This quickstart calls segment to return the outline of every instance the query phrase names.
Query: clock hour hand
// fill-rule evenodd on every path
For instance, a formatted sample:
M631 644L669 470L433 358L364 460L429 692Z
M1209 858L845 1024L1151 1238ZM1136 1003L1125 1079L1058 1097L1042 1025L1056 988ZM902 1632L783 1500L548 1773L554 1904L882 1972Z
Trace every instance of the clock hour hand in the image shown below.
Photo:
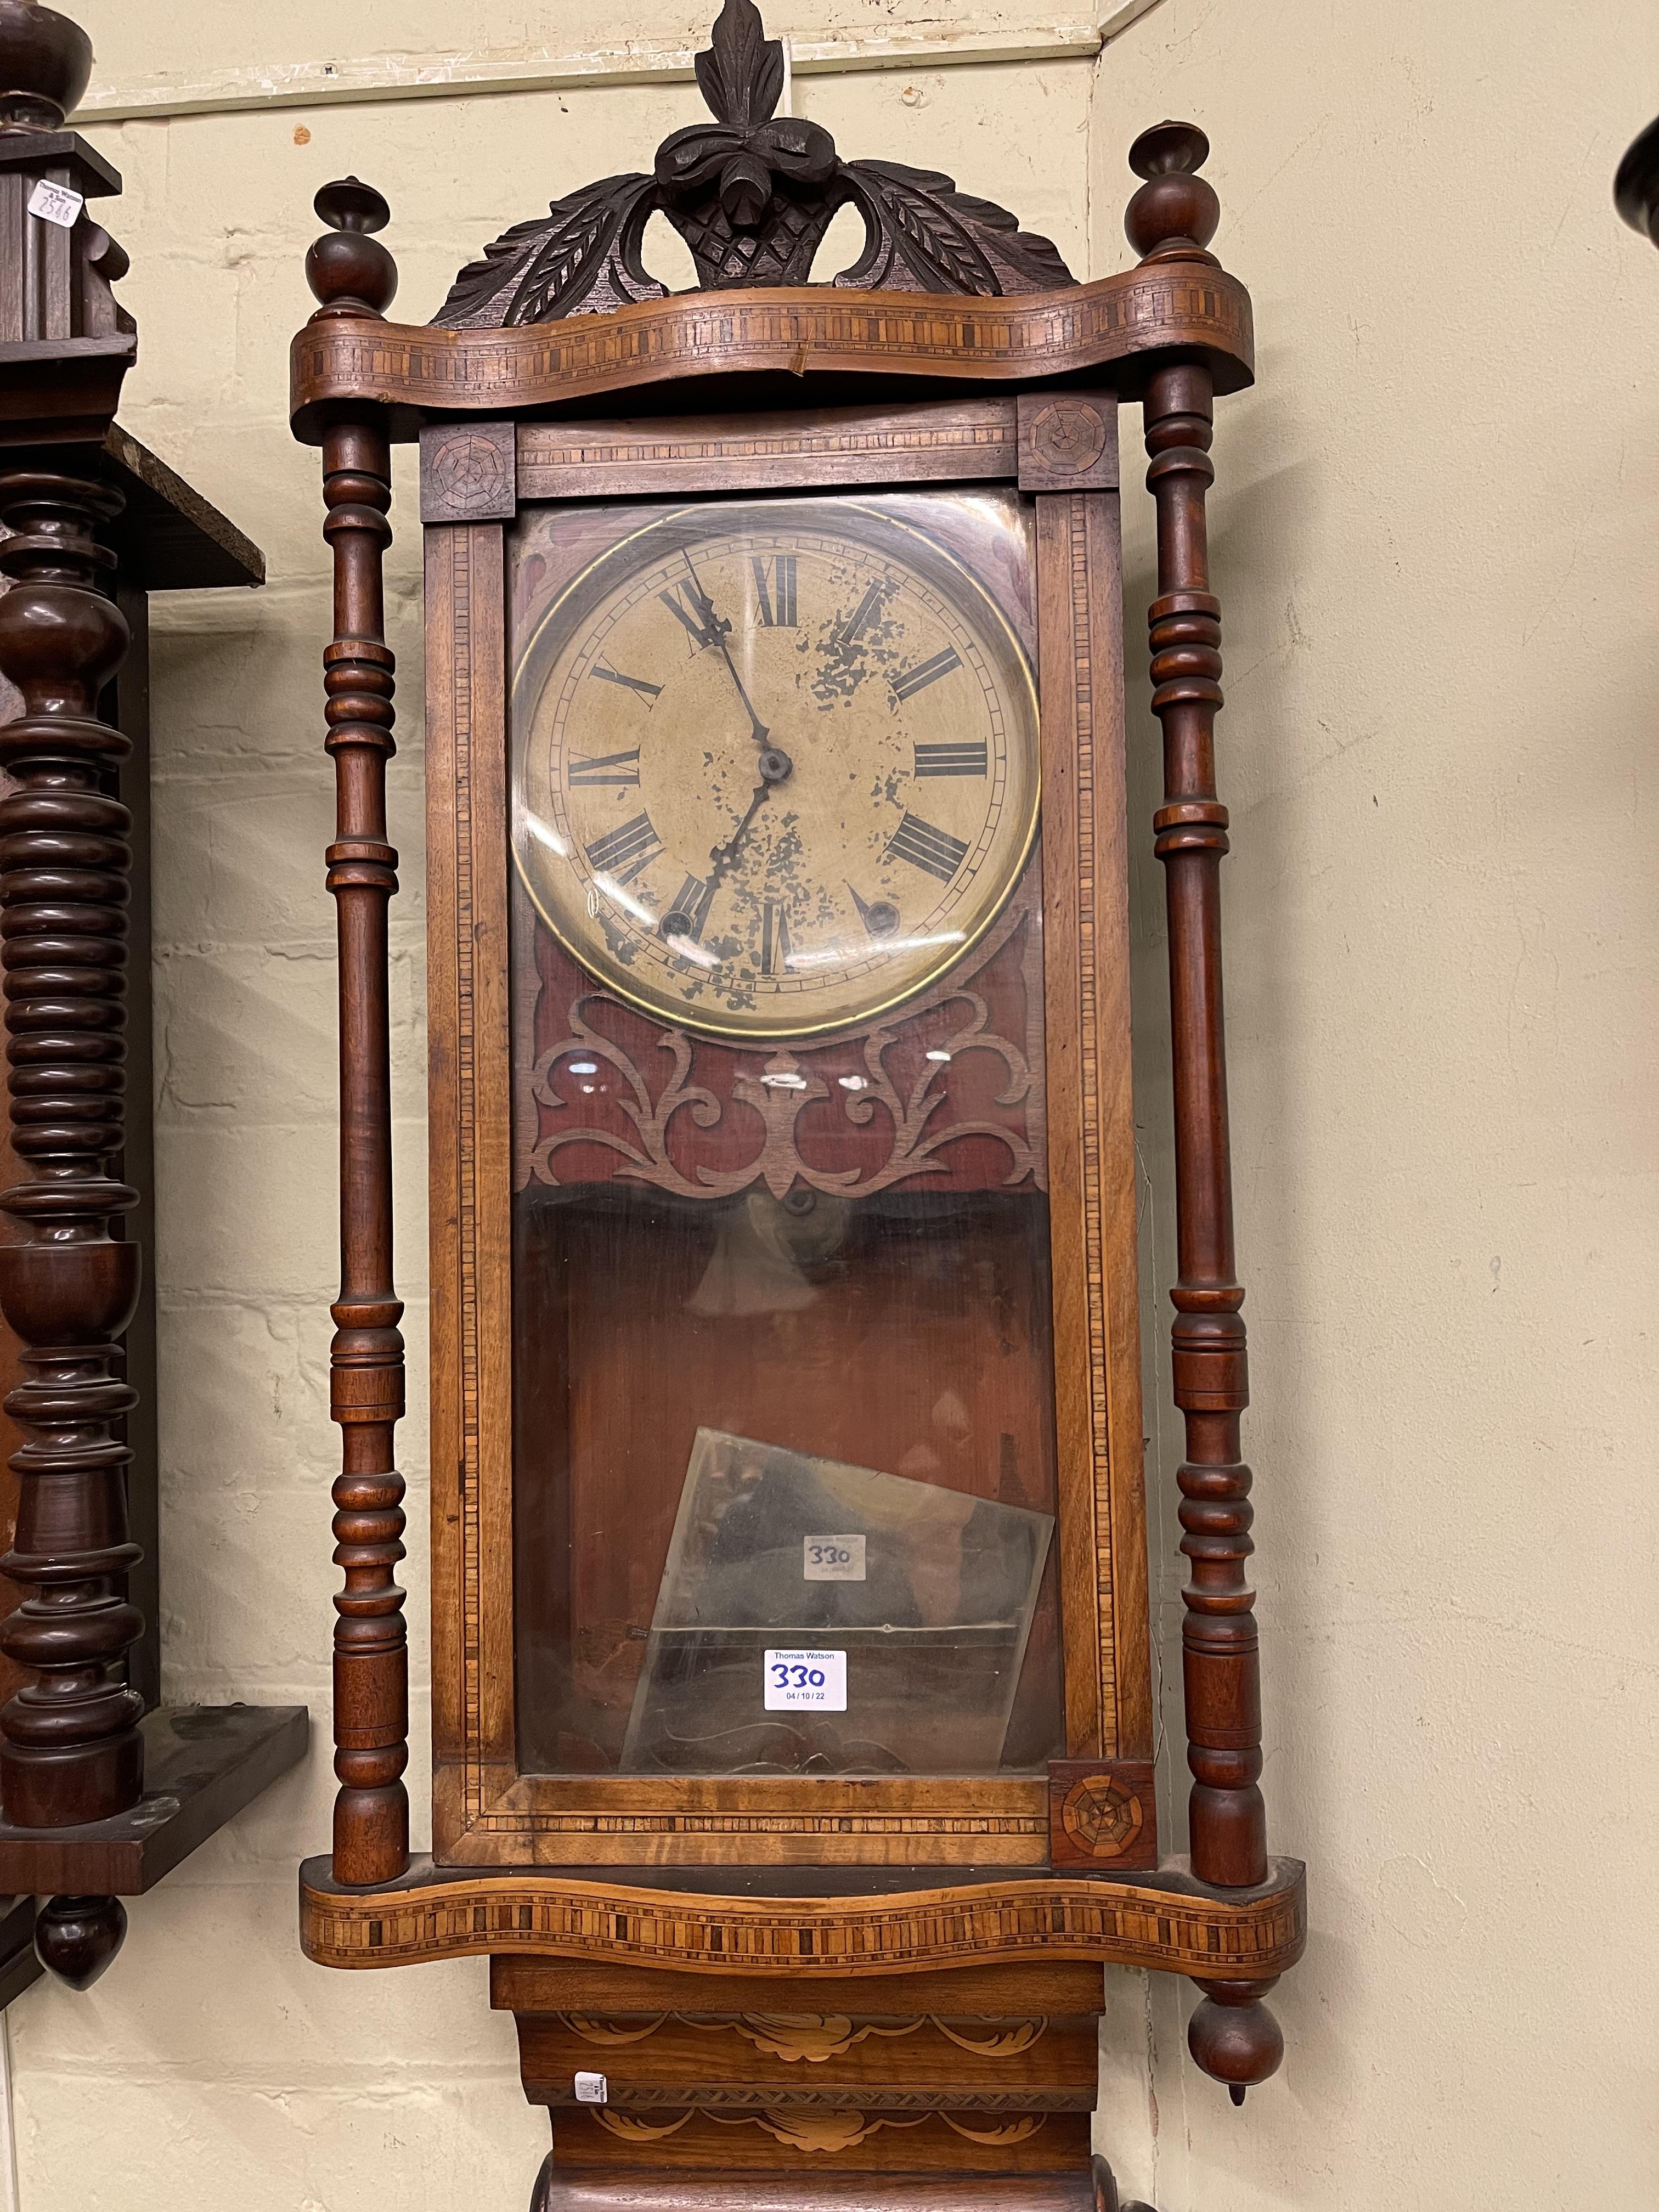
M747 810L730 838L712 849L710 856L713 871L705 888L710 894L734 860L760 809L769 795L773 784L763 777L756 787Z
M699 935L720 884L737 857L757 815L773 787L764 778L755 789L747 809L731 836L711 849L709 875L699 884L690 878L676 904L662 915L659 927L670 939L684 934ZM686 895L695 888L695 908Z

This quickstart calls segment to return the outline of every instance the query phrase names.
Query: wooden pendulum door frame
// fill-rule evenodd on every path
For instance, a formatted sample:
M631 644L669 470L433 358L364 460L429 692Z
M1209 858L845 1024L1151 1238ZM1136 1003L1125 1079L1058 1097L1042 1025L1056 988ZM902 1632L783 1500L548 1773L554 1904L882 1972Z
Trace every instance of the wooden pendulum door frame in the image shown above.
M650 422L435 424L422 434L422 507L426 534L429 1150L434 1463L458 1470L433 1512L433 1854L441 1865L680 1866L908 1868L913 1876L1064 1865L1126 1872L1158 1864L1141 1438L1129 1030L1116 392L1105 391ZM1055 1079L1038 1086L1051 1234L1060 1628L1065 1653L1065 1746L1046 1773L805 1778L548 1773L520 1765L514 1653L512 1322L510 1023L506 976L489 951L510 939L506 690L508 571L504 538L520 508L603 485L617 497L679 499L753 468L761 443L768 489L778 497L847 489L1016 488L1030 501L1044 786L1042 1020L1056 1044Z

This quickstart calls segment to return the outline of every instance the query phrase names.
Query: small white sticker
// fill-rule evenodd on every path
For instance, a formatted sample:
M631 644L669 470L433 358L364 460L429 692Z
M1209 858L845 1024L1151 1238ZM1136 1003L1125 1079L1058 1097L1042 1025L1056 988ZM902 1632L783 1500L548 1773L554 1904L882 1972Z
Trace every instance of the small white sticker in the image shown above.
M42 178L35 184L27 204L28 213L64 228L73 228L84 205L83 196L75 191Z
M574 2075L574 2094L579 2104L604 2105L608 2102L608 2084L605 2074L594 2072L577 2072Z
M805 1709L843 1713L847 1710L846 1654L842 1650L793 1650L764 1652L764 1710L772 1711Z
M863 1582L866 1579L866 1537L863 1534L810 1536L804 1539L803 1578L807 1581L827 1582Z

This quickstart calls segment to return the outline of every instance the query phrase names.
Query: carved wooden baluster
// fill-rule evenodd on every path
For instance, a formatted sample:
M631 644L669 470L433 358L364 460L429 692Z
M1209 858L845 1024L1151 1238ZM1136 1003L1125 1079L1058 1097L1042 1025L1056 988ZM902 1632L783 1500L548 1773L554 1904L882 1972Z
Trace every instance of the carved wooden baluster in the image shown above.
M1165 866L1171 999L1179 1280L1173 1291L1173 1394L1185 1417L1187 1457L1179 1472L1183 1553L1190 1564L1182 1632L1192 1869L1202 1881L1247 1887L1267 1878L1257 1633L1245 1563L1251 1552L1250 1469L1243 1462L1239 1422L1249 1399L1242 1288L1236 1279L1221 969L1220 861L1228 849L1226 811L1217 797L1212 725L1222 702L1219 603L1209 590L1205 495L1212 481L1212 374L1198 362L1158 369L1144 393L1145 434L1158 518L1158 593L1150 610L1153 707L1164 727L1164 803L1155 817L1156 852ZM1193 125L1168 122L1140 136L1129 154L1132 168L1148 180L1132 198L1125 228L1143 260L1211 259L1203 251L1220 217L1214 190L1194 173L1209 153L1206 137ZM1280 2031L1259 2000L1272 1984L1210 1984L1188 2029L1194 2057L1242 2102L1246 2086L1267 2078L1283 2057Z
M390 538L390 455L383 410L363 404L343 410L324 437L325 535L334 555L335 637L325 653L327 740L337 769L337 839L327 851L328 887L336 898L339 969L342 1289L332 1310L331 1414L343 1427L342 1473L334 1487L336 1561L345 1572L335 1634L334 1688L337 1795L333 1836L333 1875L339 1882L362 1887L396 1879L409 1865L406 1632L395 1567L404 1554L404 1480L394 1468L394 1429L404 1411L403 1308L393 1290L387 906L397 888L397 855L386 836L386 764L392 751L394 657L384 640L383 555ZM315 319L381 317L396 290L393 258L373 235L390 217L381 196L352 179L322 188L314 206L332 229L310 249L307 276L321 305Z
M33 1829L99 1820L131 1808L143 1792L143 1699L122 1679L122 1661L143 1626L123 1585L140 1552L129 1540L125 1473L131 1455L112 1427L137 1401L119 1372L118 1340L133 1315L139 1285L138 1249L111 1228L138 1200L108 1169L123 1144L130 813L106 789L130 744L97 714L99 694L126 656L129 626L97 581L115 559L93 536L124 504L117 492L63 474L16 473L0 479L0 566L14 581L0 600L0 671L23 696L23 714L0 729L0 758L15 786L0 804L0 958L4 967L12 1145L27 1178L0 1195L27 1239L0 1248L0 1308L21 1341L26 1379L5 1401L27 1437L10 1463L21 1483L15 1546L0 1567L28 1594L0 1629L0 1649L38 1676L0 1711L0 1794L9 1822ZM82 1987L115 1955L126 1922L113 1897L53 1900L39 1929L42 1956Z

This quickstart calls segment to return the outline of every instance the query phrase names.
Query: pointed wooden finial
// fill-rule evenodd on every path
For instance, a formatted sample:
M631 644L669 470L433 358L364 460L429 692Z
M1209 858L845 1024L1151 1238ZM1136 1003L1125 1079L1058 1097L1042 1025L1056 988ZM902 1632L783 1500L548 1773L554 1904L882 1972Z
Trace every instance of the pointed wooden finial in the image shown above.
M1209 141L1194 124L1170 120L1147 130L1134 141L1128 155L1131 169L1147 180L1132 198L1125 218L1126 233L1143 260L1176 258L1212 260L1204 251L1219 223L1219 201L1209 182L1195 173L1210 155Z
M388 204L378 191L353 177L324 185L314 198L314 210L331 228L310 247L306 264L307 281L320 305L317 317L347 316L381 317L397 293L398 275L393 256L371 234L383 228L391 218Z

